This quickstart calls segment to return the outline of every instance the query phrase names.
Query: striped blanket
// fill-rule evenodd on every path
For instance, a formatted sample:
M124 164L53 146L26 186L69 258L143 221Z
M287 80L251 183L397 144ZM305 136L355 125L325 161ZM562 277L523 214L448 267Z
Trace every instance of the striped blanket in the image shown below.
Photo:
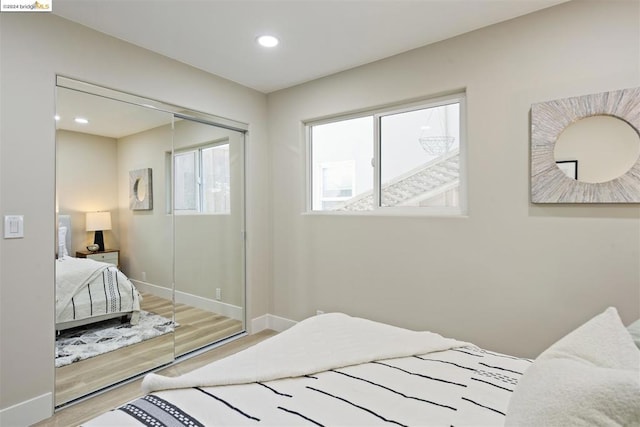
M127 277L114 265L87 259L66 257L56 260L56 324L87 319L103 315L125 313L133 313L131 321L136 324L140 308L140 297L137 290Z
M386 337L380 340L380 351L371 353L372 346L364 346L361 363L333 363L333 367L324 366L323 370L291 377L286 374L289 368L281 357L281 370L286 376L273 380L263 373L272 371L276 358L266 353L277 347L282 356L289 351L298 354L305 353L312 361L323 343L330 349L321 352L323 357L332 352L343 353L339 340L331 339L336 330L328 326L324 339L315 333L308 339L288 342L287 331L236 355L195 371L189 378L201 378L222 368L233 375L234 358L245 369L250 358L255 357L255 371L246 376L255 378L252 382L233 381L228 385L208 385L206 380L198 380L188 388L158 390L83 424L89 426L119 425L176 426L269 425L273 426L306 425L352 425L369 426L391 424L402 426L427 425L502 425L510 397L523 372L530 366L532 361L486 351L470 344L450 340L446 347L417 353L413 347L403 356L385 357L403 347L411 334L401 332L397 346L390 351ZM186 387L184 376L168 380L164 385ZM359 336L353 336L351 341L344 343L347 347L359 347ZM337 334L342 337L349 334L349 326ZM310 341L320 340L320 345L309 345ZM304 321L289 330L296 330ZM327 326L322 322L316 322L320 326ZM228 359L227 365L219 364ZM152 377L153 383L160 378ZM281 334L285 339L278 340Z

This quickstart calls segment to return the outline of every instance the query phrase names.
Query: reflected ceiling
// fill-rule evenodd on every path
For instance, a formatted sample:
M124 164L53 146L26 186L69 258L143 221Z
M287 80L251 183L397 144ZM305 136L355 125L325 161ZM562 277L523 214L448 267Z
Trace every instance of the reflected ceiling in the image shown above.
M60 117L56 124L56 128L66 130L114 138L120 138L170 123L171 115L158 114L158 110L142 108L138 106L62 88L58 88L56 95L58 100L56 114ZM88 124L80 124L73 121L77 117L82 117L88 120Z

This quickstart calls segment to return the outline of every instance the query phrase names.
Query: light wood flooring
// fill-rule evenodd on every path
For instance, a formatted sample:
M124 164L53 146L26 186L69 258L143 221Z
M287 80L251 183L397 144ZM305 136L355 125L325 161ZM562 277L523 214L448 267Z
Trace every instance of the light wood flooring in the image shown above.
M109 390L83 401L76 403L58 411L50 418L34 425L34 427L63 427L76 426L118 406L142 396L141 387L142 378ZM242 337L223 345L158 371L159 375L176 376L184 374L207 364L235 353L275 335L276 331L266 330L256 334Z
M172 362L175 356L180 356L244 331L242 322L213 313L182 304L175 304L175 320L179 325L173 334L167 334L107 353L62 367L56 369L56 383L55 404L58 406L138 374ZM142 309L172 319L172 305L171 301L149 294L143 294Z

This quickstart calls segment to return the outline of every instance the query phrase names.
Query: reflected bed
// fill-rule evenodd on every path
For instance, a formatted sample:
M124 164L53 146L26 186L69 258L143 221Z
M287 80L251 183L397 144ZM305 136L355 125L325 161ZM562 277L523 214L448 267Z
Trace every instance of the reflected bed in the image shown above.
M70 228L70 217L66 215L59 215L58 240L58 256L55 267L56 277L56 330L59 331L119 317L135 325L139 319L141 297L131 281L114 265L85 258L75 258L68 255L67 248L71 245Z

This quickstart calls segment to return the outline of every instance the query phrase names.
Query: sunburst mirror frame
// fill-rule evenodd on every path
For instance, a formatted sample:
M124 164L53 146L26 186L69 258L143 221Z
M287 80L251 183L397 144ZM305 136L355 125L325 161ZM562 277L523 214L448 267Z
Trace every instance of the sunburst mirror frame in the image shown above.
M612 116L627 122L640 136L640 87L555 100L531 105L531 202L536 203L640 203L640 157L626 173L610 181L599 183L590 183L577 181L568 177L557 167L554 156L554 150L557 139L564 129L571 124L584 118L600 115Z

